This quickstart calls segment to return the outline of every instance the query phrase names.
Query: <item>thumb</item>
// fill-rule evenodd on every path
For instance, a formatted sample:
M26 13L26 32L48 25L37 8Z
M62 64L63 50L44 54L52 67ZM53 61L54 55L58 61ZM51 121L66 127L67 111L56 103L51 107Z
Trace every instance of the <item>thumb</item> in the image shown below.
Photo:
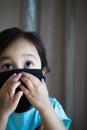
M17 105L18 104L21 97L22 97L23 93L24 92L21 91L17 92L14 96L14 101Z

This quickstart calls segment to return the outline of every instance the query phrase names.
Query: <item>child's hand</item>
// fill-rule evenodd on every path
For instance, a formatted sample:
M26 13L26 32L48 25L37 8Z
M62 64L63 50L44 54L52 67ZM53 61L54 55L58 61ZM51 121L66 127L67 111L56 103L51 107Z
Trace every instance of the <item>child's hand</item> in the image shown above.
M43 125L41 125L35 130L43 130Z
M15 74L11 76L4 84L0 90L0 114L4 115L4 114L8 116L13 112L16 108L23 93L22 91L15 93L16 88L22 83L18 80L20 79L22 74Z
M23 85L20 85L20 87L23 92L31 104L35 107L40 111L40 110L44 110L49 104L50 103L49 100L48 92L46 86L45 81L44 83L44 79L43 78L41 82L37 77L34 76L34 75L23 72L22 74L22 78L21 79L25 84L27 87L26 89Z

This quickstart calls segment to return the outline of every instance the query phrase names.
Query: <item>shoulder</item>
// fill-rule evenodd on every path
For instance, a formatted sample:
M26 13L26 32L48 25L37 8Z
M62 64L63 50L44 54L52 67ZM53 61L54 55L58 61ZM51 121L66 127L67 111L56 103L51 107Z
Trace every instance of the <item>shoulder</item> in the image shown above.
M55 105L60 106L60 103L56 100L58 99L54 98L51 97L49 98L51 103L54 108L57 106Z
M50 98L50 101L54 109L58 116L59 118L60 116L60 119L67 117L64 110L62 106L59 102L59 100L58 102L56 98Z
M50 101L54 109L57 109L58 111L62 111L63 109L62 105L61 105L57 99L55 98L50 97Z
M53 108L55 111L58 117L62 122L63 120L63 122L65 125L68 130L69 128L71 123L71 119L69 119L64 110L62 106L59 102L59 100L58 102L56 98L51 98L50 96L50 101L53 107Z

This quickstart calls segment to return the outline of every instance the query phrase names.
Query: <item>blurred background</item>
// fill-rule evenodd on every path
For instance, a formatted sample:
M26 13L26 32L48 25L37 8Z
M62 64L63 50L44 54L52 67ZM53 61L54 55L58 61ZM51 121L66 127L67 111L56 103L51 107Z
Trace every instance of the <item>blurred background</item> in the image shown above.
M87 47L87 14L87 1L85 0L0 0L0 31L7 28L12 27L19 27L24 30L27 31L35 31L39 33L44 43L44 45L47 51L47 57L51 71L51 73L47 74L47 78L46 81L50 96L57 98L57 99L62 105L67 114L72 120L72 124L70 128L70 130L81 130L87 128L87 122L86 124L87 114L86 112L87 108L87 99L86 95L87 89Z

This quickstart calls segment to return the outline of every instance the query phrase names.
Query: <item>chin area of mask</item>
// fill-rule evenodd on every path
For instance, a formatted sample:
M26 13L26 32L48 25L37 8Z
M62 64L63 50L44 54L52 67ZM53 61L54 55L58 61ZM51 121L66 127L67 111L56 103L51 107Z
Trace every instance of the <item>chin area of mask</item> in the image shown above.
M17 73L17 74L21 72L24 72L32 74L41 80L43 77L45 79L42 73L42 70L40 69L15 69L17 70L12 70L4 72L0 72L0 89L2 87L5 82L6 82L9 77L15 73ZM16 109L15 112L20 113L28 111L32 106L27 99L23 93L23 96L22 96ZM19 87L16 89L16 92L20 90ZM22 83L26 88L26 86L22 81Z

